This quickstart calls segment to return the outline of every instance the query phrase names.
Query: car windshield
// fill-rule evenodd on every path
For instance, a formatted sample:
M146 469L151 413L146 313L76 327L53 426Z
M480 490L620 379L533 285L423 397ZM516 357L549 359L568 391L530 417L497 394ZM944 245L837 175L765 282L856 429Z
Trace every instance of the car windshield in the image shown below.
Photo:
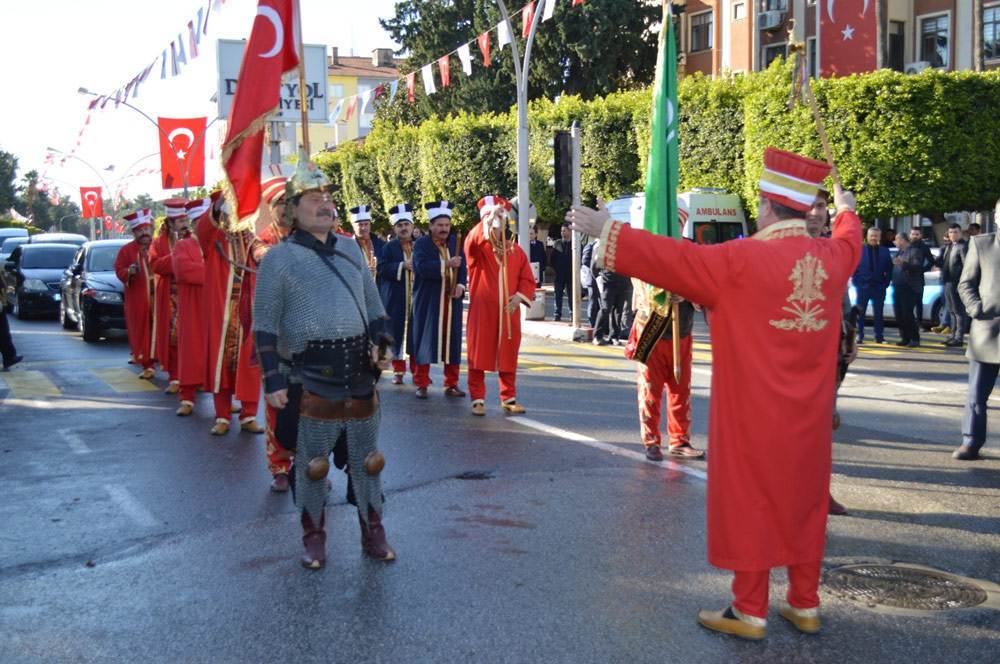
M21 267L27 269L64 269L70 265L78 249L72 246L54 247L40 247L24 252Z
M87 270L90 272L107 272L114 271L114 262L122 245L99 245L90 247L87 262Z

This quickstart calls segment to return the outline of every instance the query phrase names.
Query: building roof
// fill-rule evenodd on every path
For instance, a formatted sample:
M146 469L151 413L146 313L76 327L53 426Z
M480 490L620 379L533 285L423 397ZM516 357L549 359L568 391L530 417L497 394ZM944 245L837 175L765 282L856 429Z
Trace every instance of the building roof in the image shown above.
M332 63L332 59L328 58L328 71L329 75L363 78L379 78L388 80L398 78L400 74L398 67L406 60L398 58L393 59L393 66L374 67L371 57L338 56L336 65Z

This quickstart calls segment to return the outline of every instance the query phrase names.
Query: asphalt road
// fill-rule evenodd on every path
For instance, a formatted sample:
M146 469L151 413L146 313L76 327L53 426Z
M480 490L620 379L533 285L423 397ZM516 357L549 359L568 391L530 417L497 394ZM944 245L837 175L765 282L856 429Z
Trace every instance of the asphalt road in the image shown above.
M440 392L440 372L428 402L415 401L411 386L384 386L381 446L387 457L385 524L400 559L388 566L362 558L354 510L343 501L344 476L334 476L334 503L328 510L328 567L316 574L299 568L299 529L290 497L270 493L261 437L236 433L213 439L209 397L201 394L194 418L175 418L175 399L162 394L163 376L151 385L137 379L123 339L88 345L52 321L10 321L25 362L0 378L0 487L0 662L270 662L529 662L993 662L1000 651L1000 612L987 607L912 616L871 608L822 591L824 631L814 638L797 634L772 611L765 643L746 643L707 632L694 623L698 609L724 607L731 577L705 563L704 462L653 464L642 460L636 427L634 368L617 350L526 338L518 389L527 417L501 416L491 381L488 417L472 418L466 400L447 400ZM1000 584L1000 460L995 433L987 444L985 461L961 464L948 456L958 442L967 366L960 351L936 348L931 335L921 350L865 345L841 394L843 425L835 435L833 493L852 513L830 521L825 569L853 562L909 562ZM707 388L711 371L709 337L698 326L694 382L694 443L706 447ZM774 574L772 605L784 592L784 575Z

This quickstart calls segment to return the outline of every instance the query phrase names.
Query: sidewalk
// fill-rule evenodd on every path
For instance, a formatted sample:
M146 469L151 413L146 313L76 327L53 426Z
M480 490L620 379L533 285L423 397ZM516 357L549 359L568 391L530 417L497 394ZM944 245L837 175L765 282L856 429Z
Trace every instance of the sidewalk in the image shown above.
M572 326L572 314L565 298L563 303L562 322L554 322L555 308L554 285L548 282L541 289L545 296L545 320L522 320L522 330L525 335L566 342L590 342L594 336L586 317L587 308L589 303L587 299L582 299L581 308L580 330L575 330Z

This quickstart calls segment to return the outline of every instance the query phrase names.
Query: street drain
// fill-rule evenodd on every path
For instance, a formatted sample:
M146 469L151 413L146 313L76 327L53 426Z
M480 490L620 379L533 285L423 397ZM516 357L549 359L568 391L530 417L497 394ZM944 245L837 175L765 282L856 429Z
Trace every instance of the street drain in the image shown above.
M861 564L836 568L827 573L824 587L842 598L861 603L873 608L882 607L921 611L940 611L976 607L986 602L988 595L984 589L962 578L928 569L896 565Z
M488 480L493 478L493 474L486 471L468 471L456 475L455 478L461 480Z

